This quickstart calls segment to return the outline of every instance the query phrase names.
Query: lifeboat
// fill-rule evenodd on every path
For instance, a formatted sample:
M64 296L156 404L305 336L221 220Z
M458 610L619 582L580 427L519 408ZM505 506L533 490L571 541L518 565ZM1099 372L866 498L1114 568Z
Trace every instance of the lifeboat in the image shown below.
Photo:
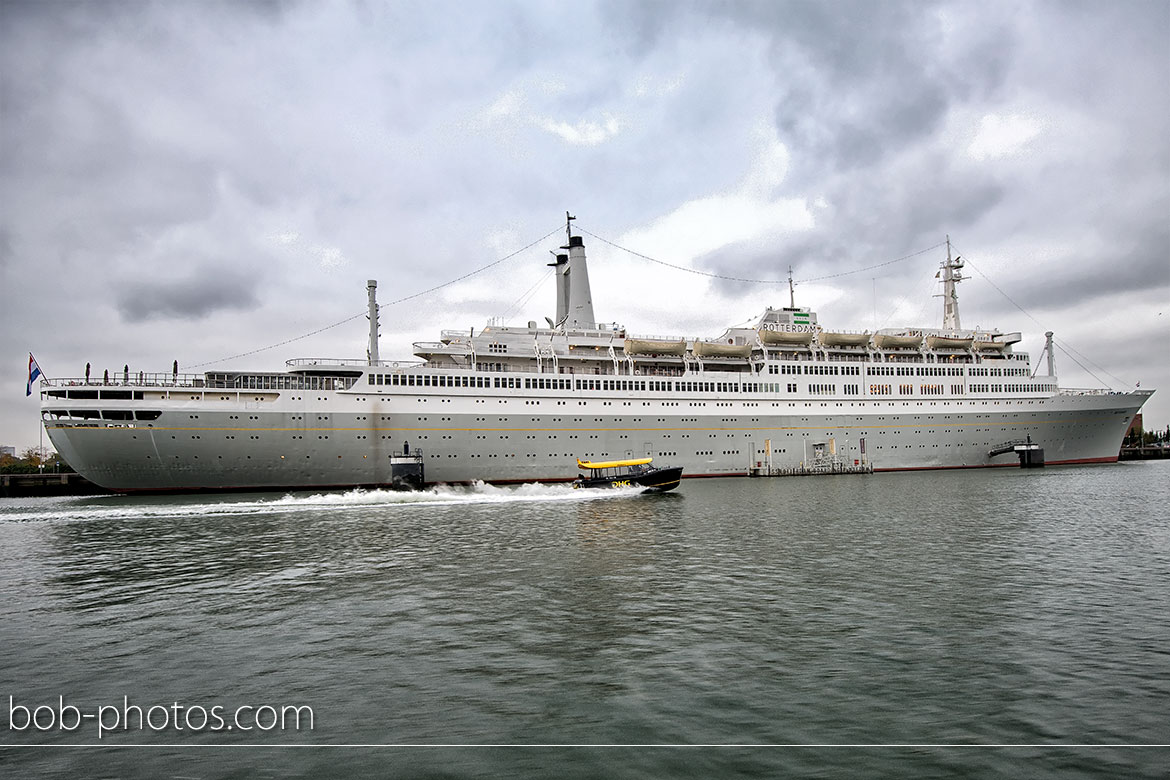
M870 333L859 333L837 332L822 331L819 335L819 342L825 346L859 346L868 344L870 337Z
M927 346L931 349L943 348L948 349L970 349L974 340L972 337L961 337L932 335L927 337Z
M807 345L811 343L814 335L813 331L801 332L794 332L765 329L759 331L760 340L766 345L779 345L788 344Z
M990 341L981 341L977 340L973 342L973 349L980 351L992 351L1001 352L1006 348L1007 344L1002 342Z
M752 345L748 344L742 345L737 345L715 342L696 340L693 346L693 352L697 357L704 358L723 357L746 358L751 355Z
M677 341L661 339L642 339L626 338L624 342L624 350L627 355L660 355L683 356L686 351L686 339L681 339Z
M874 336L875 345L880 349L900 348L905 349L907 348L916 349L920 347L922 342L922 336L896 335L879 333Z

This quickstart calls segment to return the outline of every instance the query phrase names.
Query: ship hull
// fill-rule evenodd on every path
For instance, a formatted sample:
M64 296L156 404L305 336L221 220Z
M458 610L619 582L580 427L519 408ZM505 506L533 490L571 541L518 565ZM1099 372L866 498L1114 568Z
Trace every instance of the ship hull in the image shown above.
M405 445L423 450L428 483L563 481L575 476L575 460L651 456L666 459L690 477L746 475L753 466L798 467L811 462L818 445L841 457L872 465L875 471L990 467L1016 464L1010 454L991 457L988 451L1002 443L1027 437L1044 447L1049 464L1115 462L1129 423L1149 394L1062 394L1040 399L826 402L772 399L680 401L637 394L612 393L584 400L576 395L442 393L374 394L358 390L303 394L274 393L258 402L192 393L189 400L124 404L129 409L146 405L163 412L151 422L45 423L50 440L67 463L95 484L119 491L340 488L390 486L394 481L392 461Z

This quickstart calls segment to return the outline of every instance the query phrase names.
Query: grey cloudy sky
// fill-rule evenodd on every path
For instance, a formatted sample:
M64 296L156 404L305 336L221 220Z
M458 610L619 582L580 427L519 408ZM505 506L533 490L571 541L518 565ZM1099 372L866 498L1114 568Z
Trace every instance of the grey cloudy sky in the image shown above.
M166 372L174 359L189 368L293 338L363 311L366 278L378 279L383 303L433 287L503 257L554 230L568 209L595 235L675 265L752 279L816 279L909 255L951 237L971 272L960 288L963 324L1023 331L1034 363L1047 328L1107 385L1160 388L1146 408L1147 422L1163 427L1170 419L1170 5L1165 2L527 2L0 2L0 366L0 442L27 447L37 442L37 404L23 396L28 351L51 377L78 376L85 367ZM787 301L787 287L720 281L659 267L586 235L597 315L644 334L712 335ZM481 275L383 311L382 357L410 358L410 343L503 315L516 324L554 314L554 291L545 265L561 233ZM842 329L940 324L934 279L939 250L878 269L797 286L798 304L815 307L823 324ZM207 367L278 369L292 356L355 357L364 355L365 321L360 318L302 341ZM1057 354L1063 385L1099 385L1066 354Z

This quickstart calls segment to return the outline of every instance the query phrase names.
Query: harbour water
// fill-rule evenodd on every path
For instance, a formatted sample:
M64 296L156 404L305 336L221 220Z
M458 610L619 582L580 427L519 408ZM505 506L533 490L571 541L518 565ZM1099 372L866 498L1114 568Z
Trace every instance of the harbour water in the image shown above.
M291 776L596 777L1164 777L1170 739L1170 468L1163 460L1097 466L765 479L689 480L675 493L656 495L550 486L450 488L411 494L382 492L7 499L0 501L0 714L0 763L7 776L287 777ZM229 730L198 722L216 706L266 718ZM285 705L311 708L312 728L265 727Z

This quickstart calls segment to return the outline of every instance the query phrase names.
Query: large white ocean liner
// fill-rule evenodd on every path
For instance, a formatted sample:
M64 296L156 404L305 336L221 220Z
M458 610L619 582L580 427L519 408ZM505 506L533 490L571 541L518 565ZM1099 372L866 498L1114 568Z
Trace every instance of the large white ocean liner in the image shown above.
M442 331L440 341L414 344L415 362L379 360L375 282L368 283L371 332L367 360L290 359L284 372L220 372L118 376L106 383L79 378L41 381L41 412L48 435L61 456L79 473L101 486L122 491L380 486L391 482L395 457L407 446L423 452L427 482L510 482L574 479L577 461L644 457L682 467L686 476L743 476L755 470L805 470L829 463L882 471L1014 465L1002 444L1027 439L1043 447L1049 464L1114 462L1131 419L1153 391L1119 392L1059 388L1048 334L1046 373L1030 371L1028 355L1014 350L1021 334L961 328L956 291L963 263L948 252L942 267L944 310L942 328L898 328L859 333L823 329L811 309L794 306L766 310L754 326L730 328L714 339L640 337L594 316L583 238L573 235L556 259L556 316L547 327L489 327L468 331Z

